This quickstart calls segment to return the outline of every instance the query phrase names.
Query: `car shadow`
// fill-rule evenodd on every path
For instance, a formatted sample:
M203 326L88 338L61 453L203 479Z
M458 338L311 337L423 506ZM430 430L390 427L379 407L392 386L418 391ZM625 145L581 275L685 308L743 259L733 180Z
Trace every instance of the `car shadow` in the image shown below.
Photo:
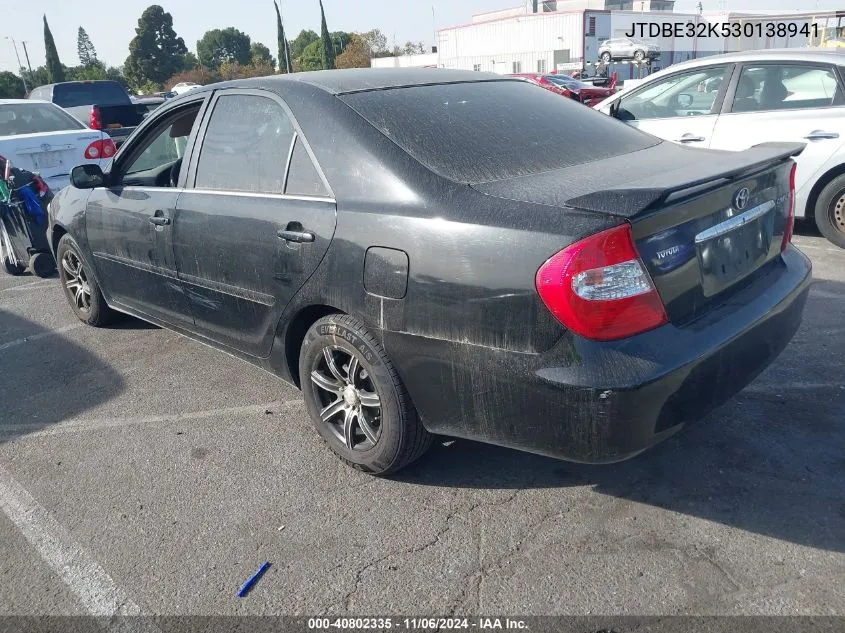
M125 389L124 380L113 368L96 355L72 342L61 333L52 331L10 312L0 309L0 443L48 428L61 422L75 418L84 412L114 398Z
M842 364L845 353L845 330L841 316L845 310L845 283L821 280L814 282L800 331L776 362L734 398L697 423L662 444L625 463L597 466L580 465L464 440L438 442L426 457L397 475L395 479L420 485L494 489L592 487L596 492L639 503L649 504L799 544L845 552L845 382L842 378Z

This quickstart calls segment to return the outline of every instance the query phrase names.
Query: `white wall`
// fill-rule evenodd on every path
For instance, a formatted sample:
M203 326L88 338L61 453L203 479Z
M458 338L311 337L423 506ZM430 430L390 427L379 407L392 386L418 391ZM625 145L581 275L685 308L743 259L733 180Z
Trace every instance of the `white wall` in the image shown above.
M438 53L426 53L428 54L405 55L394 57L375 58L371 60L371 67L376 68L415 67L437 67L438 63Z
M438 34L439 63L440 67L472 70L479 65L481 71L494 71L494 64L507 64L511 73L513 62L521 64L521 72L538 72L538 60L545 60L547 71L553 70L554 51L569 49L571 59L579 59L583 54L583 26L584 14L580 12L567 13L524 15L493 21L440 30Z

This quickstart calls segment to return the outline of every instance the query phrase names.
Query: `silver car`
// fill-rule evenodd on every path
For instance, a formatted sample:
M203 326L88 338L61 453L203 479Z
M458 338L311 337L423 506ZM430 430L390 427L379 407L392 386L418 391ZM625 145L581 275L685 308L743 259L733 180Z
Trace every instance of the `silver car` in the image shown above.
M630 38L612 38L604 41L600 46L598 51L600 60L605 63L609 63L616 60L632 60L641 61L653 59L659 56L660 50L659 46L643 41Z

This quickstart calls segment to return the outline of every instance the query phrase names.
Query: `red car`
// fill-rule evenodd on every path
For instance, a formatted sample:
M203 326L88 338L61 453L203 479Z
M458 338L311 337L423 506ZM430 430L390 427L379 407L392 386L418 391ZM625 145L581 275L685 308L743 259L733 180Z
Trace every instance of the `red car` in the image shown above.
M540 86L550 91L565 97L573 97L573 96L569 89L561 84L550 80L556 76L531 73L518 73L509 75L508 76L520 78Z
M546 75L541 77L543 80L567 91L571 97L590 107L615 93L614 81L607 87L601 87L575 79L567 75Z

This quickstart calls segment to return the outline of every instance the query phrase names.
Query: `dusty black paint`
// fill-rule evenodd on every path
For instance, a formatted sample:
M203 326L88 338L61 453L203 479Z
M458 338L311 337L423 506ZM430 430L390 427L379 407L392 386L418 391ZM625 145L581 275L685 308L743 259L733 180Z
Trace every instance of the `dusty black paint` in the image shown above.
M341 101L337 93L428 83L503 80L474 72L370 70L308 73L235 82L199 89L160 108L143 123L116 158L115 171L158 121L195 100L201 109L178 175L178 189L119 188L89 192L68 188L53 202L51 235L67 230L75 237L111 306L215 345L293 382L303 335L313 320L335 311L358 316L382 341L429 430L584 461L613 461L635 454L698 418L742 387L783 349L799 324L810 281L810 262L793 247L782 254L773 242L767 263L725 291L705 300L687 261L669 266L654 253L675 247L673 229L684 247L693 233L723 220L724 204L740 185L750 186L754 195L778 199L774 243L783 232L786 207L783 202L790 162L783 147L732 155L659 145L643 151L643 162L629 155L553 172L469 187L430 172ZM598 343L573 335L552 317L537 295L534 275L546 259L578 239L628 221L673 320L661 328L621 341ZM295 118L297 141L305 144L330 196L251 196L233 193L206 194L193 189L197 158L212 99L239 92L271 96ZM118 222L101 222L103 247L91 242L85 215L104 198L127 209ZM650 195L623 208L612 208L619 191L639 183ZM696 173L719 177L719 160L731 165L733 179L701 188ZM369 258L374 247L406 256L404 288L398 287L403 263L394 257ZM161 231L147 222L157 208L168 214L172 223ZM293 231L314 237L302 243L281 240L276 234ZM127 261L92 256L95 250L108 248ZM597 114L589 117L597 126L622 124ZM580 199L588 209L574 208L572 199Z

